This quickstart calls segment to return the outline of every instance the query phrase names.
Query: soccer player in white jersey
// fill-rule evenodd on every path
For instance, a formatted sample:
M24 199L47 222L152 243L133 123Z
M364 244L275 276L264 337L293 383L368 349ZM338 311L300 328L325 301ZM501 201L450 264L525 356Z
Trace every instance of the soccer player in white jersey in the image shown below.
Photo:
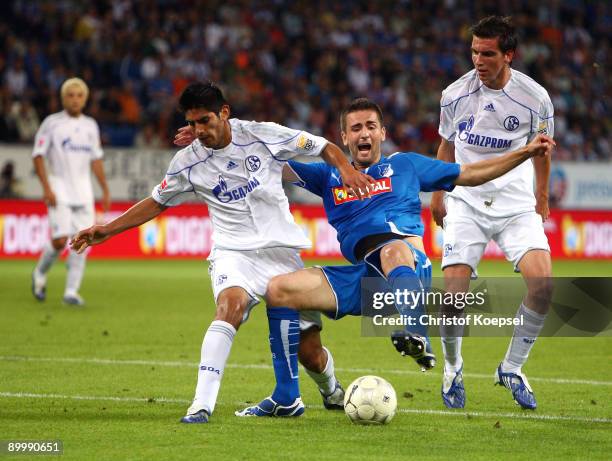
M163 181L152 191L152 196L143 200L113 221L81 231L72 241L72 247L82 252L87 246L101 243L112 236L154 218L167 208L189 200L200 200L208 205L213 225L213 248L209 257L211 280L216 303L216 316L204 336L194 401L181 421L187 423L206 423L213 412L223 373L237 329L248 317L250 310L265 293L268 281L275 275L291 272L304 267L299 255L299 249L310 247L310 243L293 219L281 184L282 170L287 160L298 155L318 155L339 169L345 187L352 191L366 190L373 179L354 170L339 147L320 137L271 123L248 122L230 117L230 108L219 88L210 82L190 84L182 93L179 104L196 140L176 154ZM303 351L300 342L308 341L309 356L302 362L318 385L326 405L340 407L344 393L334 375L332 355L319 343L320 315L313 314L300 317L293 309L282 308L267 308L270 331L270 342L277 385L269 401L271 405L268 416L297 416L303 413L304 407L299 394L297 367L290 366L288 357ZM301 339L300 329L308 331Z
M46 300L46 275L54 262L66 246L67 239L81 229L92 225L95 219L94 202L90 172L93 171L103 192L103 210L108 211L110 204L110 195L105 177L102 158L103 154L101 146L98 125L94 119L82 113L88 97L89 90L84 81L78 78L70 78L63 83L60 93L64 111L50 115L44 120L35 137L33 155L34 168L43 188L44 200L48 208L48 216L52 238L45 246L32 275L32 293L40 301ZM86 254L79 254L75 251L69 251L67 262L67 277L63 299L64 303L80 306L84 304L83 298L78 294L85 268ZM49 168L49 175L45 164L45 157Z
M477 266L489 241L494 240L526 281L527 292L516 314L522 317L523 323L515 328L507 353L495 372L495 382L509 389L514 400L524 408L535 409L536 400L522 368L544 323L552 295L550 250L542 223L548 216L548 183L551 157L533 158L533 163L527 162L497 179L476 188L457 187L444 198L444 192L433 193L431 208L434 219L444 230L442 266L447 290L455 293L468 290L470 276L477 276ZM491 16L483 19L472 27L473 38L471 46L472 59L475 68L447 87L442 94L439 132L442 137L437 159L467 164L495 155L502 155L525 145L540 132L553 137L553 107L547 91L528 76L510 67L518 44L510 18ZM462 338L460 332L442 329L441 333L445 364L441 397L448 408L462 408L465 404L465 391L462 378L463 362L461 351Z

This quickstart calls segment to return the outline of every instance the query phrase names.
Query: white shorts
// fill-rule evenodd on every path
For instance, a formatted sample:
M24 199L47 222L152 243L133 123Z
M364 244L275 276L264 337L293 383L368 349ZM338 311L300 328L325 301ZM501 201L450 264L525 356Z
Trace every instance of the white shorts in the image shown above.
M466 264L472 268L473 276L477 276L477 266L489 241L494 240L503 252L507 260L513 263L515 271L518 271L518 263L527 252L534 249L550 250L547 238L545 234L542 219L535 211L525 212L509 217L493 218L475 209L462 200L447 195L445 201L447 213L444 219L442 268L457 264Z
M79 231L92 226L95 222L95 214L93 204L81 205L70 205L61 203L57 203L55 207L48 207L48 217L51 234L52 239L63 237L71 237Z
M210 262L209 270L215 301L223 290L232 287L241 287L250 295L251 300L246 310L242 321L243 323L248 319L251 309L259 303L259 297L265 295L269 280L274 276L289 273L302 269L304 265L299 255L299 250L291 248L280 247L246 251L239 251L219 249L213 250L208 258ZM322 328L321 314L317 311L300 311L300 330L306 330L314 326L320 329Z

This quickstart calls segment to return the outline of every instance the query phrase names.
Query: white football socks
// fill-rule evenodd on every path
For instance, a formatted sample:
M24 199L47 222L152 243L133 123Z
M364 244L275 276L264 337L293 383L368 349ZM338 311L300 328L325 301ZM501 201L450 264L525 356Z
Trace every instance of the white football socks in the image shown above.
M445 362L444 371L450 373L457 373L461 368L463 364L463 361L461 353L462 342L463 336L449 336L447 337L441 337L441 341Z
M335 375L334 363L332 354L327 348L323 346L323 350L327 353L327 362L324 370L320 373L305 369L307 373L315 382L322 393L327 396L332 393L335 389L337 382Z
M194 400L186 414L193 414L200 410L205 409L211 415L214 410L225 366L230 353L236 330L230 323L219 320L215 320L210 325L204 337L201 350L201 359L198 373L198 377Z
M522 325L515 325L514 332L510 344L505 357L502 363L502 370L505 372L520 373L522 368L528 357L529 353L543 326L546 318L546 314L540 314L528 308L522 303L517 312L516 316L517 320L522 318Z
M86 258L87 258L86 253L80 254L70 249L67 261L67 276L65 290L65 295L73 295L78 293L83 277L85 268Z
M37 264L35 270L41 275L45 275L53 264L61 252L61 250L56 250L53 246L51 241L47 241L40 256Z

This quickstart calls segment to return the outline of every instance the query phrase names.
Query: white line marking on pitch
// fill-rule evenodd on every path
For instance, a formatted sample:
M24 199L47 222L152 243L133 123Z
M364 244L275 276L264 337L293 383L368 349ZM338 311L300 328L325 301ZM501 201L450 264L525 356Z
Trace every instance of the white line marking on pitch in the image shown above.
M22 361L41 362L64 363L86 363L108 365L133 365L156 366L181 367L198 368L196 363L181 361L126 360L122 360L95 358L41 357L13 356L0 356L0 361ZM340 372L355 373L369 373L376 372L403 375L416 375L440 378L437 373L423 373L418 371L397 369L367 368L346 368L340 367L335 369ZM608 386L612 386L612 381L603 381L579 379L534 377L529 376L529 382L537 382L558 384ZM272 366L267 364L231 364L226 364L226 368L247 369L272 369ZM492 375L472 373L464 373L464 377L493 380L493 372Z
M451 411L424 409L401 409L397 410L402 413L438 415L441 416L453 416L495 418L528 419L536 420L557 421L568 421L598 423L612 423L612 419L606 418L594 418L575 416L549 415L517 413L468 412L460 411ZM149 403L166 403L189 404L191 400L159 397L151 399L147 398L106 396L69 395L55 394L51 394L0 392L0 397L13 398L54 399L97 401L132 402ZM323 409L323 405L307 405L307 408ZM248 405L246 402L235 402L233 405L239 406Z

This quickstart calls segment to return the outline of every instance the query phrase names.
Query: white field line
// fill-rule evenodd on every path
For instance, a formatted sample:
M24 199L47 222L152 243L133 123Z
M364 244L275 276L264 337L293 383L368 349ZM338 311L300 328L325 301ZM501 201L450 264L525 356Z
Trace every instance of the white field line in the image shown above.
M0 361L21 361L40 362L63 363L85 363L103 365L133 365L154 366L183 367L196 368L197 364L192 362L180 361L129 360L104 359L100 358L40 357L14 356L0 356ZM434 377L439 378L438 374L434 373L423 373L418 371L399 369L367 368L344 368L340 367L335 369L340 372L355 373L369 373L378 372L382 374L415 375ZM612 386L612 381L603 381L567 378L556 378L534 377L530 375L528 378L530 382L538 382L556 384L582 385L603 386ZM226 364L226 368L247 369L272 369L272 366L267 364L231 364ZM472 378L493 380L493 373L489 374L464 373L464 377Z
M441 416L451 416L519 419L553 421L563 421L597 423L612 423L612 419L608 418L594 418L575 416L551 415L545 415L534 413L529 414L524 412L518 413L476 412L452 411L425 409L399 409L398 412L412 414L423 414ZM47 394L31 393L20 392L18 393L11 392L0 392L0 398L53 399L96 401L127 402L152 403L165 403L188 404L192 402L185 399L176 399L160 397L152 399L133 397L99 396L77 395ZM307 408L319 409L323 409L323 405L307 405ZM234 402L233 405L238 406L243 406L248 405L244 402Z

